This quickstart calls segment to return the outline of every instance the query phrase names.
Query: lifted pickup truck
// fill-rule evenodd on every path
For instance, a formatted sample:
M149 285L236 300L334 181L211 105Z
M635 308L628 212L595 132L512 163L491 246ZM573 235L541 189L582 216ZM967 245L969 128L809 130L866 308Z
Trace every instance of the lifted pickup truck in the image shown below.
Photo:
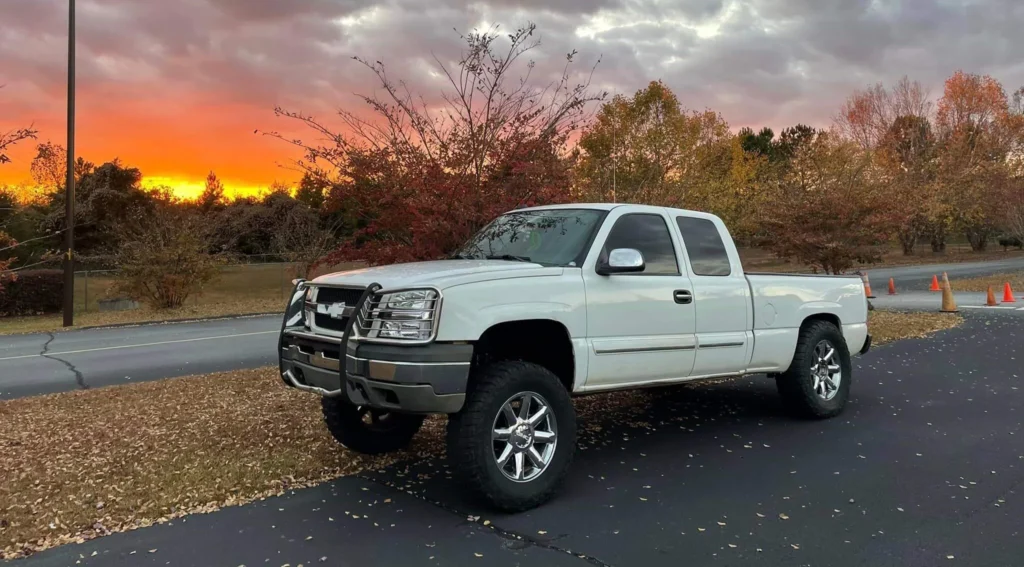
M865 353L871 345L867 325L868 304L860 277L744 273L735 246L724 223L716 216L691 211L639 205L577 204L514 210L495 219L449 259L359 269L297 282L284 318L279 344L281 376L287 385L320 395L327 429L343 446L362 453L381 453L400 449L409 443L428 414L448 414L448 454L465 485L501 511L521 511L540 505L558 492L574 454L577 428L572 395L673 384L702 379L757 374L772 376L785 403L798 414L816 419L839 415L848 400L852 378L851 353Z

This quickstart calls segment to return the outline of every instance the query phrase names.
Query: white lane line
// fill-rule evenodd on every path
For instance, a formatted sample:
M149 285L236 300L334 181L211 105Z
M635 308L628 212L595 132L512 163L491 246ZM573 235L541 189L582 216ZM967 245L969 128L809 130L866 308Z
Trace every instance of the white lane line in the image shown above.
M48 352L45 356L56 356L122 349L146 347L173 344L242 337L280 333L275 329L274 331L267 331L206 337L139 344L123 345L71 351L55 352ZM6 357L0 358L0 361L4 361L39 357L43 357L43 354L32 354L30 355L25 355Z
M980 309L989 310L993 309L1008 310L1016 310L1020 311L1024 310L1024 308L1020 308L1009 306L981 306L965 305L959 306L963 308L974 309Z

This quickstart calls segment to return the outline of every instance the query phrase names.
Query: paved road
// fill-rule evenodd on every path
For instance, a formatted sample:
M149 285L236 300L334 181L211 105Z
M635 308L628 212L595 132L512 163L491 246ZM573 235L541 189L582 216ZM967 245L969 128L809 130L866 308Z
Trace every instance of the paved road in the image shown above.
M880 346L857 361L851 406L841 417L823 422L795 420L785 415L771 382L762 378L660 392L641 415L611 413L585 433L564 494L540 509L518 515L496 515L464 498L443 460L405 463L364 478L349 478L256 503L44 552L13 564L25 567L172 565L507 565L628 566L729 565L866 567L1019 566L1024 553L1024 428L1024 367L1020 363L1023 330L1018 319L996 312L967 312L965 326L930 338Z
M934 275L940 278L944 271L952 281L958 278L971 278L999 273L1014 272L1024 270L1024 256L1016 256L1006 260L970 263L934 264L917 266L871 269L867 271L873 290L877 294L886 292L889 278L893 278L898 292L907 291L927 291Z
M186 323L151 325L123 328L97 329L0 337L0 400L11 398L193 374L263 366L276 363L275 348L281 321L280 315Z
M916 292L912 291L898 294L894 296L880 295L870 301L877 309L892 309L914 311L939 311L942 303L941 294L934 292ZM1024 318L1024 295L1019 294L1015 296L1016 301L1012 303L1003 303L1001 293L996 296L997 306L986 306L987 294L983 293L963 292L953 292L954 300L959 310L976 310L990 312L999 312Z

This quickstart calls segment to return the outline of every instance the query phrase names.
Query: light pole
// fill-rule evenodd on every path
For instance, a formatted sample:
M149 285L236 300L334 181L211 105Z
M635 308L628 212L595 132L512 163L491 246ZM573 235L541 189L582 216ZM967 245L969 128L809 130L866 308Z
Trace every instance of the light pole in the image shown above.
M73 326L74 288L74 250L75 179L74 172L75 150L74 144L75 140L75 0L69 0L68 72L67 115L67 164L65 226L64 283L63 314L63 327Z

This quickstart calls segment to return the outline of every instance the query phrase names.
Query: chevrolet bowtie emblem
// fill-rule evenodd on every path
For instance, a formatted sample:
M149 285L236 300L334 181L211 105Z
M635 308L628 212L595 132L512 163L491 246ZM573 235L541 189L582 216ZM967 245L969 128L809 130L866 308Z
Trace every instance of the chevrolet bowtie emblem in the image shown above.
M337 302L339 303L327 304L317 304L317 313L321 314L325 314L329 316L333 319L340 319L344 317L344 312L347 306L344 302Z

